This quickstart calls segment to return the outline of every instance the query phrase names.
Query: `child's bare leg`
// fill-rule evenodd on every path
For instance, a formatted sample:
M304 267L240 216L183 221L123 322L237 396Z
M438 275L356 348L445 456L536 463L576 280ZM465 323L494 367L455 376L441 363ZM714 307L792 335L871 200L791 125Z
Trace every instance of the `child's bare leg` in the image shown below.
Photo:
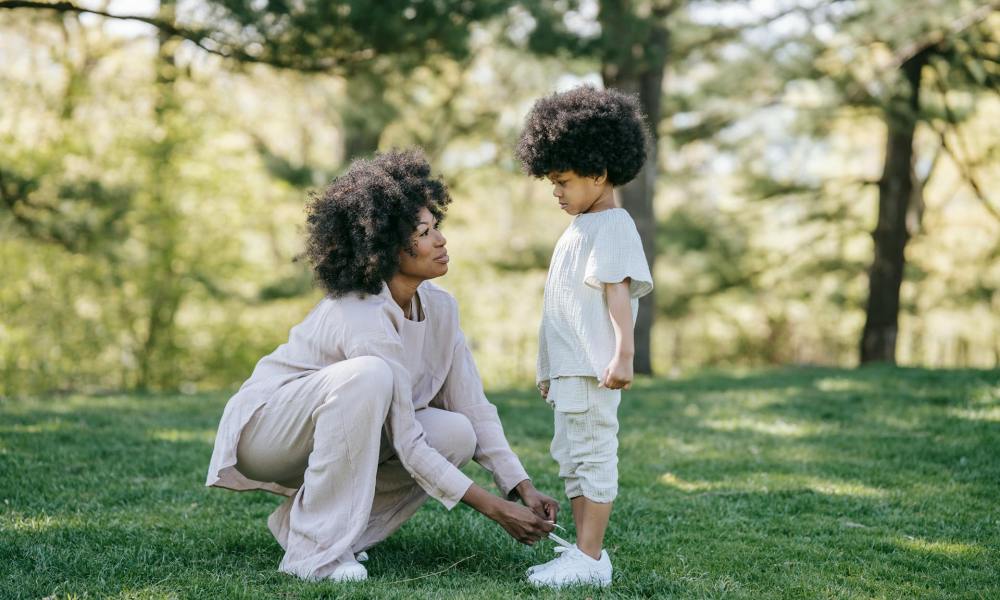
M578 535L582 528L583 515L585 511L585 506L584 504L585 496L577 496L570 499L572 512L575 526Z
M600 503L592 501L583 496L579 496L570 500L577 530L577 547L586 554L596 560L600 560L604 536L611 515L613 503Z

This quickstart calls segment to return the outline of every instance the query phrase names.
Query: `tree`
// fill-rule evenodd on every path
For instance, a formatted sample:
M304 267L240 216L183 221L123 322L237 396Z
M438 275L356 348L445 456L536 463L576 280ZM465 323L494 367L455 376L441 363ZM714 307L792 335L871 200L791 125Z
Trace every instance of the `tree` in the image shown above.
M910 236L907 225L907 216L920 201L921 186L914 171L914 133L919 122L929 122L932 116L922 108L921 93L925 80L925 73L935 59L956 67L949 72L973 77L942 77L943 71L939 70L937 79L943 104L947 107L948 84L980 86L1000 90L1000 78L989 75L1000 59L1000 52L994 56L984 55L990 45L981 43L993 33L983 23L1000 4L980 6L943 27L934 29L918 42L909 44L898 53L896 71L890 74L890 94L881 102L887 129L884 170L879 182L879 200L878 223L873 233L874 257L869 273L870 289L866 310L867 316L860 343L860 363L885 362L896 363L900 287L903 280L906 244ZM994 217L1000 215L983 193L969 167L948 147L946 137L942 134L942 147L951 154L966 175L968 182ZM958 125L952 113L947 111L947 127L953 129Z
M161 13L153 17L91 8L67 1L0 0L0 10L37 11L69 15L89 14L111 19L141 22L154 27L164 42L188 41L205 52L229 59L236 65L258 63L305 73L336 75L345 78L348 101L339 107L344 133L344 160L376 151L381 133L398 112L386 98L386 86L399 82L399 77L439 55L462 60L467 54L471 23L486 21L502 13L510 3L501 0L425 2L417 0L360 3L347 0L296 4L284 2L250 3L240 0L214 0L186 9L178 4L169 14ZM264 145L260 150L267 157L282 161Z
M861 2L820 13L822 20L807 22L804 34L786 35L762 55L772 58L780 74L774 97L779 102L789 84L804 80L822 85L831 84L837 97L829 106L803 117L820 136L829 134L827 122L837 114L853 113L855 118L876 113L886 126L882 172L878 180L856 183L878 185L877 222L871 236L875 251L868 270L868 295L865 304L865 322L858 345L860 362L895 362L901 300L899 292L907 270L906 246L920 228L924 207L924 191L944 155L952 161L987 213L1000 218L1000 212L976 178L978 159L962 149L960 125L975 116L974 108L961 113L949 109L949 95L962 91L972 98L1000 89L1000 55L996 51L998 3L957 3L919 7L885 2ZM815 196L823 192L814 184L770 182L760 197L776 196L786 198L802 194ZM921 128L934 132L940 143L921 157L915 142ZM841 227L842 211L830 212L826 222L831 229ZM831 33L816 35L821 26ZM850 260L840 266L850 268Z

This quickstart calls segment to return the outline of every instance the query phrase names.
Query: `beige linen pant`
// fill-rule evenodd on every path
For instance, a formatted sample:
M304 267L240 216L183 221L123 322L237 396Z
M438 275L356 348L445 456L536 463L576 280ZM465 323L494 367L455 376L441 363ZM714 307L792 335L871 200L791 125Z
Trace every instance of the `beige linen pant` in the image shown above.
M383 540L396 530L429 498L401 464L383 430L391 401L393 378L389 365L377 357L359 357L337 363L282 387L251 419L242 432L237 450L237 471L256 481L275 482L298 490L269 517L268 525L285 552L279 570L309 579L326 578L341 561ZM460 414L430 407L415 412L430 445L456 466L462 466L472 458L477 441L470 421Z
M617 413L621 398L621 391L598 387L598 379L591 377L568 376L551 379L547 400L555 408L554 434L550 449L552 455L559 464L559 475L564 481L566 495L571 499L582 495L593 502L610 503L618 496L618 442L617 435L619 428Z

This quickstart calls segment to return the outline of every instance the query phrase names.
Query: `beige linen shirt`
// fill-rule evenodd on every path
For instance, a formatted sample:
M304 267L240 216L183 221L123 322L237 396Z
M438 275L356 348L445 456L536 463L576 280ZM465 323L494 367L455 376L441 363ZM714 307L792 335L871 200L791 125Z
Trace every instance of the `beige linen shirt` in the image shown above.
M450 509L459 502L473 481L426 443L423 430L413 412L431 406L459 413L469 418L478 440L473 459L491 472L499 489L506 497L528 475L507 442L495 406L485 398L481 380L459 324L457 303L449 293L427 281L417 289L424 316L420 336L414 341L412 328L384 285L379 295L350 294L340 298L326 297L318 303L302 322L292 328L287 342L259 361L250 377L226 405L217 434L206 485L239 490L261 489L290 496L296 491L277 484L248 479L236 470L236 451L241 431L256 411L282 386L337 362L361 356L376 356L386 361L394 374L393 396L385 429L402 463L423 490Z

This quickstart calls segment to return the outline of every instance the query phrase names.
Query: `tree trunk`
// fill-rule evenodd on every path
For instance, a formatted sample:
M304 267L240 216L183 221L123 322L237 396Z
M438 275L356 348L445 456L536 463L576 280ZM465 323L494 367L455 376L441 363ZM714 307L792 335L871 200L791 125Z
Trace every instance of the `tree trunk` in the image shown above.
M879 184L879 210L877 223L874 233L874 259L869 273L870 290L866 311L866 320L860 344L860 360L862 364L877 362L895 363L901 285L905 263L905 247L909 238L907 219L909 204L914 193L913 142L915 128L918 120L921 72L928 59L928 52L924 51L908 59L901 67L903 86L886 107L886 121L888 129L884 169Z
M627 3L620 0L605 0L601 6L601 22L606 50L602 66L602 78L605 86L638 96L651 138L644 167L632 182L615 190L618 204L629 212L636 224L651 273L656 259L656 223L653 203L657 173L658 141L658 126L661 111L663 79L666 65L669 35L664 23L663 15L652 15L645 23L642 39L636 39L635 20L629 16ZM636 373L651 374L652 327L654 322L656 306L654 291L640 299L639 310L635 326L635 345L634 368Z
M384 130L397 116L396 108L385 98L386 83L382 75L375 73L361 73L354 76L348 81L347 92L347 103L340 108L343 140L344 164L348 165L352 159L370 157L378 150L381 137Z
M139 350L137 360L139 368L137 386L140 390L148 389L155 383L173 384L176 341L175 336L175 320L183 295L175 263L178 249L179 216L171 201L169 189L173 175L171 171L176 147L178 142L173 119L179 108L175 87L177 76L176 50L180 43L179 39L161 30L158 34L158 55L156 59L156 101L154 107L155 120L163 138L151 146L150 203L146 231L149 254L144 292L149 305L145 338ZM161 0L158 17L172 24L175 18L176 0Z

